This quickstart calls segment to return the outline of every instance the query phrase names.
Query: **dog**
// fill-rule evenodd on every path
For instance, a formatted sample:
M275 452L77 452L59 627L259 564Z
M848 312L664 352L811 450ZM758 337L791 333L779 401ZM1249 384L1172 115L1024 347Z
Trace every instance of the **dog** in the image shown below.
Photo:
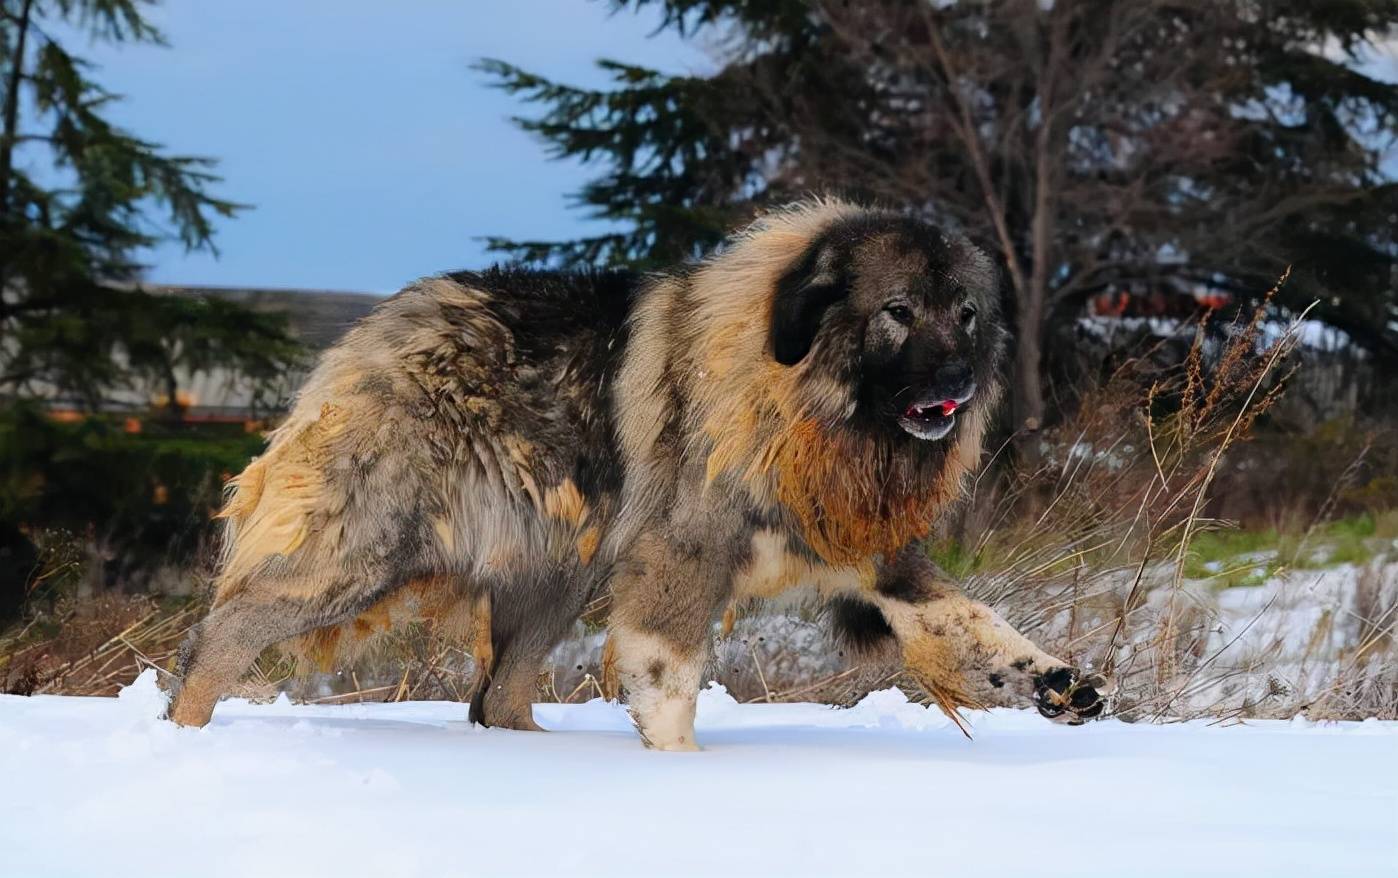
M621 272L555 272L500 268L425 278L384 301L323 356L264 452L230 483L223 556L211 610L182 647L171 719L198 727L264 648L287 640L308 656L334 656L401 622L424 617L471 644L478 671L469 717L488 726L537 730L530 712L542 664L593 597L611 593L607 652L643 742L659 750L695 750L693 715L717 620L729 603L807 587L826 603L837 635L859 650L896 645L908 669L946 710L1021 697L1055 720L1077 723L1102 713L1104 682L1046 654L940 572L919 545L974 468L1001 389L998 374L1008 336L999 315L996 270L985 254L963 238L901 214L831 199L813 199L769 211L702 260L650 277Z

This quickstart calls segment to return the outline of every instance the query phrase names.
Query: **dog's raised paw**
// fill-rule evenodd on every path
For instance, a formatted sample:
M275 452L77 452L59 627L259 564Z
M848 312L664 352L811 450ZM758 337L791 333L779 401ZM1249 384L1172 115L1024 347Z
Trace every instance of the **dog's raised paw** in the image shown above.
M1084 674L1076 669L1064 666L1051 669L1035 678L1034 703L1042 715L1057 722L1073 725L1079 725L1102 714L1107 705L1108 681L1103 675L1092 673Z

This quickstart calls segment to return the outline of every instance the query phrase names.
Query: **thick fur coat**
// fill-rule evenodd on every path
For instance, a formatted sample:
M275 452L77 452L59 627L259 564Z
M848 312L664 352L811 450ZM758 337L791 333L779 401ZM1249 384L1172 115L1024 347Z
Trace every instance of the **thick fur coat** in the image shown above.
M975 705L1004 688L1033 699L1046 714L1075 721L1102 710L1094 684L1042 652L946 580L915 545L954 498L977 459L996 398L1003 342L994 269L966 240L891 213L821 199L763 215L706 260L655 276L492 270L427 278L385 301L324 356L265 452L236 479L226 508L225 553L211 613L185 646L174 720L207 723L215 702L266 646L288 640L312 658L328 659L405 620L424 617L471 642L481 672L471 718L490 724L535 729L529 710L542 662L593 596L612 591L609 651L644 740L663 749L693 749L692 714L716 618L730 602L808 586L829 603L838 632L858 645L897 641L911 669L945 706Z

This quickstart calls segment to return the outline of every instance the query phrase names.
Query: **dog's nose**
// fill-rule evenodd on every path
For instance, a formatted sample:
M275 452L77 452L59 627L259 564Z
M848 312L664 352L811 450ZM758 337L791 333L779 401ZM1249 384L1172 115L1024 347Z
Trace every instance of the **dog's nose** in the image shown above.
M956 362L939 366L934 375L935 386L938 394L959 404L971 399L976 389L973 372L966 363Z

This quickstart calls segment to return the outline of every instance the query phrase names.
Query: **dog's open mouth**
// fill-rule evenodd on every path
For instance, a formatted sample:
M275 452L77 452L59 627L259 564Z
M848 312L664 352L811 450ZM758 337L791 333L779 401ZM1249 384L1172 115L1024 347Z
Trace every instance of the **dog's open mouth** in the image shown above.
M955 414L962 404L956 400L948 398L939 400L916 402L907 406L898 420L899 426L910 435L923 440L934 440L942 438L951 430L955 423Z

